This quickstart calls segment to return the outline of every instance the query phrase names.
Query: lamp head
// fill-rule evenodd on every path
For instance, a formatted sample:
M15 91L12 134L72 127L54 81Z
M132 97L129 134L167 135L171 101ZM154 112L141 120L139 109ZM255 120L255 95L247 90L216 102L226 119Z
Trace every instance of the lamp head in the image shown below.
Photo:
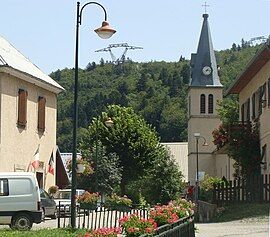
M108 25L110 24L106 21L104 21L103 20L102 25L101 27L94 30L98 35L99 37L103 39L107 39L111 37L116 31L117 30L115 30Z
M105 122L105 125L108 127L113 127L114 125L114 124L113 120L109 117Z
M194 137L197 138L201 137L200 136L200 133L194 133Z
M205 141L202 146L208 146L209 144Z

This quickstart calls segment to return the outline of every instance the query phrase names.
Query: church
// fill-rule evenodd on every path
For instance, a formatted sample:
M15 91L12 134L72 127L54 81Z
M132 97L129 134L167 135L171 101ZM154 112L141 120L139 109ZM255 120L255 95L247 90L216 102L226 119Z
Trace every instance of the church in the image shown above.
M227 179L232 179L234 171L233 166L234 161L227 156L228 155L221 150L217 151L216 147L213 142L213 138L212 133L221 123L217 110L217 102L223 99L223 86L220 81L217 63L211 37L209 24L208 20L209 16L208 14L203 14L203 22L197 50L197 52L191 55L191 60L190 64L191 70L191 78L188 91L188 143L164 143L169 149L179 166L184 176L184 179L192 184L201 179L207 174L211 176L224 177Z

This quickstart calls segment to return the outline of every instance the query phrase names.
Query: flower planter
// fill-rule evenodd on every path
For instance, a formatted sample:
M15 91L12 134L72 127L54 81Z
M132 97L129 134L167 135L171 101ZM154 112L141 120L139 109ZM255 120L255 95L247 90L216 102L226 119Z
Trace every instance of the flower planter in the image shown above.
M97 208L97 203L80 203L80 207L81 209L94 210Z
M113 210L123 212L129 212L132 208L130 206L122 205L114 205L116 206L111 206L106 209Z

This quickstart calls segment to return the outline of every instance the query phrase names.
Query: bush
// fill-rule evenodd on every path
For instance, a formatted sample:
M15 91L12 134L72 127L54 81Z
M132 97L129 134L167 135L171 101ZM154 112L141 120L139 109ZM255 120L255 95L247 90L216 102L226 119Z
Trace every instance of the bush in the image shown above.
M105 204L106 207L110 207L123 206L131 207L132 203L132 200L130 199L126 196L124 196L122 197L115 194L110 195L112 196L106 197Z
M212 202L212 193L214 185L223 184L221 183L225 184L225 182L222 178L214 177L210 176L206 174L203 180L201 181L200 186L200 192L199 199L203 201Z

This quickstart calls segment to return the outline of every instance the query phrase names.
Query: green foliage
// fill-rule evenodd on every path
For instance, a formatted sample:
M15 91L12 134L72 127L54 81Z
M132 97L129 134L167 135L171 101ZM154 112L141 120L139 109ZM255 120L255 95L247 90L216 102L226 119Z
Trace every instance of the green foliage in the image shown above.
M235 98L225 98L221 101L219 101L217 110L221 120L224 125L226 125L238 124L239 116L239 104L237 99Z
M237 162L234 164L235 172L235 176L240 177L246 178L251 175L256 175L260 174L260 164L261 160L260 153L260 143L258 125L257 123L252 123L248 122L244 123L238 123L239 118L238 114L239 108L238 102L233 98L228 98L230 99L225 99L221 102L219 104L218 112L221 118L222 124L217 129L213 131L214 143L217 147L219 149L226 144L226 149L229 156Z
M261 160L260 149L260 145L259 132L256 124L245 123L247 124L240 124L237 126L232 126L228 128L228 136L229 134L228 143L228 147L227 149L229 157L231 157L237 162L234 166L235 170L235 175L239 177L247 178L252 175L260 175L260 164Z
M81 148L82 155L91 165L94 169L94 174L81 174L78 178L78 184L77 186L84 189L108 194L112 193L115 188L120 184L122 168L119 165L119 160L118 156L114 153L107 153L106 149L101 143L97 141L92 145L87 143L81 144L80 148Z
M138 194L142 195L148 203L153 204L160 203L165 204L172 200L177 198L180 194L183 188L182 175L174 161L170 156L167 149L164 146L160 145L156 148L155 155L156 159L154 161L151 167L149 167L145 173L138 179L128 184L127 192L136 202L138 198Z
M3 237L42 237L46 236L55 237L63 236L70 237L76 237L81 234L84 234L85 232L86 231L82 229L78 229L74 230L66 228L64 229L59 228L57 229L42 229L38 230L22 231L16 231L9 229L1 229L0 232L0 236Z
M105 202L105 206L109 207L122 206L126 206L131 207L132 203L132 200L125 196L122 197L117 195L114 192L111 196L107 196Z
M79 70L78 127L78 141L82 140L83 130L89 125L93 118L98 116L109 105L115 104L127 107L132 107L136 113L142 115L145 120L155 128L162 141L187 141L187 101L187 95L188 85L190 78L189 60L181 60L178 62L169 63L163 61L159 62L137 63L130 61L118 66L106 63L101 59L100 64L93 63L89 63L85 70ZM50 76L60 83L66 90L58 96L58 113L57 136L57 144L62 152L69 152L72 145L72 127L73 101L74 73L73 69L63 69L52 73ZM221 68L220 73L221 81L226 90L230 84L244 67L260 46L242 48L235 45L232 49L224 50L217 52L218 63Z
M107 110L97 119L94 120L89 127L87 137L85 137L82 143L85 144L92 144L95 140L96 134L99 134L99 138L101 142L107 149L107 153L116 153L119 158L120 165L123 169L121 182L122 186L122 195L124 195L124 187L127 182L139 176L144 172L145 168L150 166L154 158L153 153L159 141L156 133L153 128L146 123L142 117L136 114L132 108L127 108L114 105L108 106ZM105 122L110 116L114 123L114 128L106 128Z
M200 200L205 201L211 202L212 200L212 193L214 185L223 184L221 183L225 184L225 181L221 178L209 176L207 173L204 178L200 183L200 193L199 198Z

